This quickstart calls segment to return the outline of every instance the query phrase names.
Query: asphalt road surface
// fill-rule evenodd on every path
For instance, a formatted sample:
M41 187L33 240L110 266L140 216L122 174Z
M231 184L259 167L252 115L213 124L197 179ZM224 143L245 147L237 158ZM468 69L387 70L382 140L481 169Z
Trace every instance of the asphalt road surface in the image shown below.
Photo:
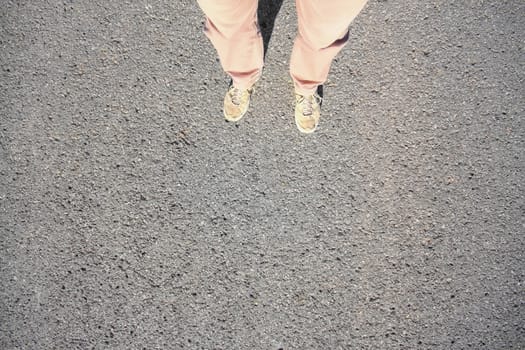
M224 122L221 107L228 80L202 31L203 17L194 0L56 1L1 0L0 13L0 224L1 228L0 349L525 349L525 244L524 153L525 5L524 1L372 0L351 26L350 41L334 63L325 90L320 130L306 137L295 129L288 63L296 27L294 2L261 1L259 15L267 47L265 72L255 92L249 113L238 125Z

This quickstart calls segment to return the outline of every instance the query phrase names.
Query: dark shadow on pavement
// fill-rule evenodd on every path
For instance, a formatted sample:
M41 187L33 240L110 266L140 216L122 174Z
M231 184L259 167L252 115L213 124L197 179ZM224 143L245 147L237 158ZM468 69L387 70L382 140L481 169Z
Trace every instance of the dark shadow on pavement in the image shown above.
M257 13L259 25L263 39L264 47L264 57L266 57L267 50L274 26L274 22L284 0L259 0Z
M317 90L317 94L321 97L321 101L320 104L322 107L322 104L324 96L324 89L322 84L320 85L318 85Z

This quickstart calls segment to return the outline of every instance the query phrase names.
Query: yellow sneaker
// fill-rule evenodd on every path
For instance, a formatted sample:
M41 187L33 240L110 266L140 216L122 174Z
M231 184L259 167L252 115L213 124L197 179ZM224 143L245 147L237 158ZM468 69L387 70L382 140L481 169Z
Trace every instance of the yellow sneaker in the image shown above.
M245 90L237 88L232 85L229 89L225 96L224 101L224 115L225 119L231 122L235 122L240 120L246 113L248 109L250 101L251 94L253 93L253 88L245 89Z
M320 117L320 111L321 97L315 93L315 94L303 96L305 95L296 94L295 117L295 121L298 128L300 132L305 133L311 133L315 131L318 125Z

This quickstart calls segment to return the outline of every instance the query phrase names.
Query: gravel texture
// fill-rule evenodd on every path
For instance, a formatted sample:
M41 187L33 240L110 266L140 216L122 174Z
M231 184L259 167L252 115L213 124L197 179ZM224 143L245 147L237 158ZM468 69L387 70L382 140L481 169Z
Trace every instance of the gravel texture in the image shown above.
M213 49L202 32L203 17L194 0L55 1L2 0L0 8L0 250L0 349L525 349L525 242L524 155L525 3L521 1L372 0L351 26L350 42L334 63L326 86L320 129L306 137L295 130L288 62L296 28L294 1L260 1L261 28L269 41L264 74L253 97L249 114L238 125L224 122L220 108L228 83Z

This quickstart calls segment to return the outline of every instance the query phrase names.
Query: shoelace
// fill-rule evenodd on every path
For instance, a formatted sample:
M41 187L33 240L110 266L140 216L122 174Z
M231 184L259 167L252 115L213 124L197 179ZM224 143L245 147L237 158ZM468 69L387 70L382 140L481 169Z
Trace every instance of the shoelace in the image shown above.
M232 86L232 87L230 90L230 95L232 99L232 103L236 105L240 105L241 103L242 98L243 90L237 88Z
M313 95L308 95L310 96L301 96L298 102L298 103L302 104L303 108L303 115L305 116L309 116L313 114L314 103L319 103L318 99L317 97Z

